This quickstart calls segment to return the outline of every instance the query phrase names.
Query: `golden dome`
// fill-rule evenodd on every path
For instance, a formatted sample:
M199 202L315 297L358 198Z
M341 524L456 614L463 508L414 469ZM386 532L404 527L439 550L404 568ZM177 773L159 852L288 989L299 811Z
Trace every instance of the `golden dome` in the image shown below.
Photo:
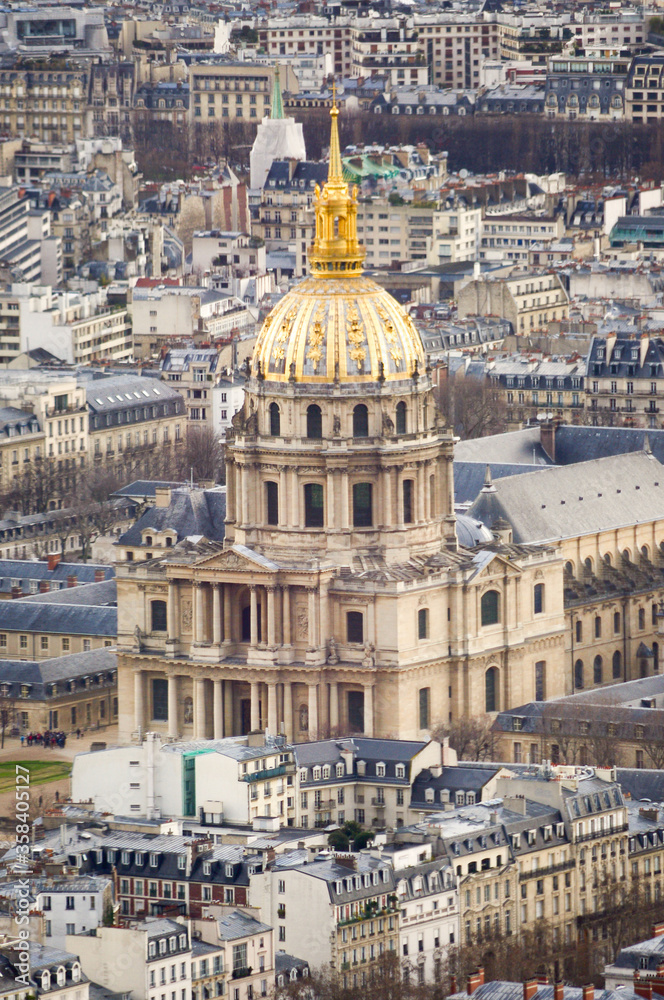
M368 382L380 380L403 380L423 370L426 362L421 339L410 317L387 291L361 273L365 251L357 239L357 189L350 190L343 179L337 123L338 111L335 103L330 111L332 117L328 179L321 192L317 186L315 203L316 229L314 242L309 251L310 275L283 297L264 321L253 354L253 370L262 377L276 381L333 382Z

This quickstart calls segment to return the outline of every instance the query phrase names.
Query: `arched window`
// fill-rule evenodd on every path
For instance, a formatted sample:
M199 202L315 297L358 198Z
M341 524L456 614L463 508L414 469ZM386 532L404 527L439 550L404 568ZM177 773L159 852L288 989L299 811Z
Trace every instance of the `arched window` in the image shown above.
M353 523L354 527L371 527L373 522L372 515L372 483L357 483L353 485Z
M544 584L539 583L534 586L534 614L541 614L544 610Z
M363 612L350 611L346 613L346 637L348 643L363 643L364 639L363 624Z
M485 672L485 712L494 712L498 710L497 701L497 668L491 667Z
M309 483L304 485L305 511L305 527L323 527L324 523L324 500L323 485L315 483Z
M269 407L270 425L270 435L276 437L280 436L280 410L278 405L276 402L272 402Z
M641 548L641 553L643 558L647 560L649 559L649 549L647 545L643 545Z
M429 638L429 612L427 608L422 608L418 610L418 637L420 640Z
M500 596L498 592L494 590L490 590L483 594L481 600L481 622L482 626L487 626L499 623L499 600Z
M593 570L593 562L591 558L587 557L584 562L584 568L587 573L592 574Z
M613 617L613 623L614 633L618 634L621 630L621 615L619 611L615 611Z
M612 565L612 559L611 554L607 552L604 556L603 558L605 563L610 566Z
M631 554L629 550L625 549L622 553L622 557L624 561L629 563L631 560Z
M317 404L312 404L307 409L307 438L312 439L322 439L322 413L320 408Z
M167 632L167 605L165 601L157 600L151 602L151 632Z
M407 410L405 401L400 401L396 407L396 434L406 434L406 418Z
M402 483L403 507L403 523L412 523L414 519L413 514L413 503L414 481L411 479L405 479Z
M622 672L622 662L620 650L616 650L613 655L612 660L612 673L613 679L620 679Z
M572 561L566 561L564 568L564 572L572 577L574 574L574 569Z
M279 521L279 494L278 483L271 481L265 482L266 502L266 512L268 525L278 525Z
M584 665L582 660L578 659L575 663L574 670L574 685L576 689L584 689Z
M368 410L366 404L359 404L354 407L353 414L353 437L367 437L369 433L368 426Z
M597 655L594 659L593 666L593 680L596 685L602 683L603 677L603 662L601 656Z

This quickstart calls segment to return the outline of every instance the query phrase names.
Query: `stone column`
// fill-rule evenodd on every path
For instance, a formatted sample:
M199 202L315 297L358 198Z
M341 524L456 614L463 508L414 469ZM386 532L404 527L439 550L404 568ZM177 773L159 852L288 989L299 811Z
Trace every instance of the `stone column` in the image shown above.
M206 720L205 713L206 709L205 700L205 687L204 678L194 678L194 734L195 738L205 738L206 734Z
M219 679L214 679L213 684L213 707L214 729L214 739L220 739L224 737L223 698L223 680Z
M417 493L415 519L420 522L424 521L425 515L425 508L424 504L425 498L425 482L424 467L423 463L418 463L417 470L417 477L416 481L417 485Z
M373 737L374 732L373 707L373 684L364 684L364 735L368 737Z
M310 684L308 687L308 709L309 735L310 739L316 739L318 731L318 684Z
M195 633L194 640L196 644L202 644L205 640L204 592L202 583L195 583L194 588L195 620Z
M292 687L291 682L284 682L283 687L283 701L284 725L286 737L288 742L294 738L293 723L293 710Z
M143 672L139 668L134 671L134 728L141 736L145 728L144 684Z
M329 606L329 587L326 585L320 587L319 598L319 615L320 635L319 639L321 647L326 646L327 641L330 637Z
M260 716L259 693L259 683L251 681L251 700L250 727L252 732L258 731L260 728Z
M169 738L176 738L178 735L178 715L179 693L179 679L177 675L171 674L168 677L168 734Z
M383 469L382 476L382 491L383 495L382 500L383 511L382 522L384 526L389 526L393 523L392 514L391 469Z
M221 644L222 634L221 610L222 591L221 586L213 583L212 588L213 614L213 644L218 646Z
M338 684L335 680L330 683L329 698L329 708L331 735L334 736L335 732L338 728L339 724L339 699Z
M252 647L256 647L258 644L258 619L257 610L258 606L257 599L257 592L256 585L250 585L250 643Z
M278 512L280 525L289 526L290 522L290 514L287 503L288 487L287 469L283 466L280 472L279 489L279 507Z
M242 485L242 524L246 526L249 522L249 494L248 471L247 466L243 465L241 467Z
M173 641L177 639L177 627L176 623L177 615L177 584L174 580L170 580L168 587L167 625L167 636L169 640Z
M316 588L308 588L308 646L312 649L317 648L318 644L317 640L316 619Z
M334 474L330 469L327 473L327 509L326 522L328 527L332 528L336 527L335 520L334 487Z
M299 526L299 484L298 469L294 467L290 469L291 473L291 522L294 527Z
M267 682L267 724L271 735L274 736L278 735L277 691L276 683L272 682Z
M228 737L233 735L233 681L227 680L223 682L224 686L224 735Z
M344 471L341 475L341 525L342 529L348 529L349 525L349 480L348 473Z
M242 498L243 488L242 471L241 467L238 463L234 463L235 479L236 488L235 493L235 519L236 523L241 523L242 517L242 510L243 502Z
M275 586L267 586L267 643L268 647L276 647L275 599Z
M231 603L232 599L232 588L230 584L222 584L223 592L223 642L229 644L232 640L232 618L231 613L232 607Z
M290 588L286 585L282 587L282 639L283 645L291 646L291 620L290 597Z

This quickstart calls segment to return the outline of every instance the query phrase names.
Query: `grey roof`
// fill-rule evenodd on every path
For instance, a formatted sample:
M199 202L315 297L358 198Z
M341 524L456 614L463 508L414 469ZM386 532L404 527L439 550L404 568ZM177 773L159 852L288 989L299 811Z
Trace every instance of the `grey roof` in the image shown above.
M206 490L182 486L172 490L170 506L166 507L150 506L138 520L118 541L123 545L142 545L142 531L148 528L158 531L168 528L176 531L178 540L194 536L203 536L210 540L222 541L225 533L226 494L225 487Z
M105 413L116 410L123 410L130 406L142 406L154 403L162 403L172 400L181 401L181 394L166 383L154 378L127 374L128 375L117 375L89 380L85 380L87 406L92 413Z
M653 453L659 461L664 463L664 430L652 429L563 425L556 430L555 441L555 456L557 464L565 465L587 461L598 458L644 450L646 438Z
M664 961L664 936L660 935L637 943L622 949L613 963L613 967L629 969L647 969L651 971L656 971L658 966Z
M634 800L649 799L653 802L664 802L664 771L651 769L639 769L617 768L617 779L623 790L627 794Z
M514 983L503 981L491 981L477 987L471 995L477 1000L522 1000L524 991L523 982ZM619 990L603 990L595 988L594 1000L623 1000L634 996L632 990L623 988ZM554 1000L554 985L538 984L536 991L533 995L533 1000ZM583 1000L583 989L564 985L564 1000ZM469 996L464 990L452 995L447 1000L464 1000Z
M15 694L21 685L30 685L29 696L31 700L42 700L46 695L46 689L50 685L99 674L115 672L117 665L116 652L108 647L60 656L38 661L21 661L0 659L0 683L13 685Z
M49 569L48 562L39 560L0 559L0 592L11 592L12 580L18 580L24 594L31 595L30 581L39 581L46 580L66 585L69 577L75 576L78 584L95 582L95 576L99 571L103 571L105 579L111 579L116 575L113 566L101 564L59 562L54 569Z
M139 480L131 483L115 491L112 495L118 497L127 497L138 500L154 499L157 488L162 488L167 487L174 488L182 485L181 482L171 481Z
M115 638L117 634L117 608L108 606L98 606L83 604L55 604L22 600L4 601L0 613L1 628L6 631L15 631L39 633L59 633L67 635L83 635Z
M627 524L654 521L664 516L664 469L653 456L644 452L636 452L568 466L547 468L540 475L508 477L500 480L488 490L483 489L467 513L491 528L500 517L512 526L515 543L531 543L566 538L608 530Z
M117 583L114 578L95 583L86 583L81 586L69 587L63 589L30 595L18 600L27 603L80 605L101 607L108 606L117 606Z
M234 911L218 920L218 935L221 940L233 940L260 933L265 933L272 929L270 925L264 924L252 917L239 911Z
M517 431L458 442L455 449L456 461L527 465L550 465L554 464L540 445L540 427L534 427Z
M456 536L459 544L467 548L471 548L477 545L493 540L493 536L490 530L483 525L480 521L466 515L459 514L456 518L455 525Z
M291 969L304 969L308 968L308 961L295 957L281 950L277 950L275 954L275 970L277 974L282 973L290 973Z
M486 471L486 463L481 461L460 461L454 460L454 501L456 505L473 501L479 493L482 487ZM547 467L542 465L510 463L497 463L491 462L490 466L492 478L496 479L539 471Z

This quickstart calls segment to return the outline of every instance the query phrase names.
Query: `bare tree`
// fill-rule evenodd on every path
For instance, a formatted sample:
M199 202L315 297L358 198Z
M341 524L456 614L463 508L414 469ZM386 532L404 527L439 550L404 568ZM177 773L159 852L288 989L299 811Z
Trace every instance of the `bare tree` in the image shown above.
M435 740L442 741L446 736L449 740L449 744L456 752L460 759L477 761L495 759L497 744L497 737L493 730L493 721L492 717L486 715L469 718L460 718L452 722L439 724L433 731L432 735Z
M470 439L503 432L506 428L507 418L505 401L499 389L491 379L458 374L449 378L440 385L437 392L438 404L448 423L457 435L463 439Z
M43 513L49 510L53 501L60 502L63 494L63 472L58 467L57 460L52 458L34 459L0 489L0 504L5 508L15 509L25 515L35 513Z
M11 689L3 684L0 688L0 749L4 749L6 729L13 727L16 711L16 700L11 693Z
M215 482L224 482L224 457L223 446L211 427L195 427L188 429L184 447L176 457L178 478L187 479L192 476L195 481L205 480Z

